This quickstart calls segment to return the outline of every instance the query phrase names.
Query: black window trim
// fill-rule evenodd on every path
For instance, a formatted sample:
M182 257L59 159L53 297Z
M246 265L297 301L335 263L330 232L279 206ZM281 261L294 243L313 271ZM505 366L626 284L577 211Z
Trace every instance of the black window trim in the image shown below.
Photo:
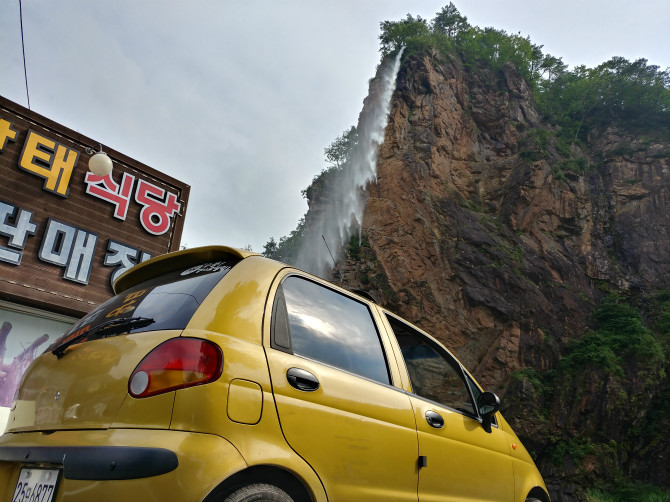
M270 327L270 344L271 348L294 355L291 341L290 332L287 334L288 342L286 346L277 342L277 323L279 322L278 317L281 308L282 313L287 311L282 285L283 278L278 285L273 300Z
M394 385L393 378L389 362L389 357L382 336L380 329L368 301L355 294L350 294L346 291L338 290L332 287L328 283L324 283L307 276L294 272L290 272L280 279L277 289L274 296L271 315L270 338L270 344L271 348L320 364L381 385L403 391ZM291 277L296 277L305 280L329 290L335 294L339 294L365 307L369 313L373 326L375 330L382 354L388 378L388 382L383 382L368 377L308 356L301 354L297 354L293 351L290 332L288 338L290 348L286 347L276 342L276 328L278 305L278 298L280 295L284 302L284 309L286 309L285 301L282 287L284 282Z
M459 362L461 365L466 381L469 391L470 392L474 402L478 417L481 424L482 419L478 409L477 410L476 401L472 393L472 389L470 385L470 381L474 385L478 387L480 392L483 393L484 391L475 380L469 373L465 367ZM492 416L492 420L491 425L497 428L498 426L498 421L496 415L497 413Z

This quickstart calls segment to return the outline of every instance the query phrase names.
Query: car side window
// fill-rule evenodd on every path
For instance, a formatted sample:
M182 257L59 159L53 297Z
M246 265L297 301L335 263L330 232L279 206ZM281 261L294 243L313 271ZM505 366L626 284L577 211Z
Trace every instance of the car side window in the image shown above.
M477 416L470 392L464 379L464 374L458 362L415 329L393 317L387 316L400 347L408 371L413 392L417 395L470 415Z
M273 308L273 322L272 347L312 359L385 384L390 384L388 367L377 329L369 309L365 304L314 282L297 276L288 276L279 287Z

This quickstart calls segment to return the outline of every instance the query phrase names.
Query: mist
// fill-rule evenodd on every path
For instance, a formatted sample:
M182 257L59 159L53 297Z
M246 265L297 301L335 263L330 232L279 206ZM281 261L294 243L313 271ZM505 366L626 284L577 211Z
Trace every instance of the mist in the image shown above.
M357 234L360 240L363 217L366 204L365 189L369 183L376 180L378 151L384 140L392 95L395 89L397 75L403 50L401 49L394 59L387 59L381 63L374 78L370 80L368 94L363 103L363 108L359 115L357 127L357 141L348 153L347 157L329 190L317 204L311 207L306 219L306 226L304 238L297 254L297 266L316 275L325 276L342 256L351 236Z

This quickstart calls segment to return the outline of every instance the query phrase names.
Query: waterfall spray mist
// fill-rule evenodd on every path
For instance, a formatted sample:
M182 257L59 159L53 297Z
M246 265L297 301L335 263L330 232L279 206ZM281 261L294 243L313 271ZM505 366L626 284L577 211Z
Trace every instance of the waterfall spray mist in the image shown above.
M366 200L363 191L370 182L376 179L376 172L378 149L384 140L391 100L404 48L399 51L394 60L388 60L381 64L374 78L370 81L368 95L365 99L358 121L357 130L358 135L357 142L349 153L341 171L319 205L318 213L310 215L306 222L306 231L298 256L298 266L317 275L324 275L333 265L333 261L341 257L344 247L354 232L358 232L359 240ZM334 256L332 257L323 240L327 242Z

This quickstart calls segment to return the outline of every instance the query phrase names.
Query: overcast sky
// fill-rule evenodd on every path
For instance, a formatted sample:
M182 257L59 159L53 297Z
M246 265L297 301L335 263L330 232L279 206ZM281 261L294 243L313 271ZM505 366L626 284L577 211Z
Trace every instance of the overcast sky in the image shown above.
M449 1L407 0L273 0L195 0L190 2L166 0L23 0L23 22L31 109L192 186L182 245L222 244L261 250L270 237L289 235L308 208L300 193L325 166L322 150L346 129L356 123L371 78L379 61L379 22L402 19L408 12L430 19ZM493 27L530 36L532 41L568 64L594 66L616 55L632 60L643 57L664 69L670 66L670 2L666 0L566 0L559 2L528 0L481 0L453 2L472 25ZM18 0L0 0L0 95L27 107L22 57Z

